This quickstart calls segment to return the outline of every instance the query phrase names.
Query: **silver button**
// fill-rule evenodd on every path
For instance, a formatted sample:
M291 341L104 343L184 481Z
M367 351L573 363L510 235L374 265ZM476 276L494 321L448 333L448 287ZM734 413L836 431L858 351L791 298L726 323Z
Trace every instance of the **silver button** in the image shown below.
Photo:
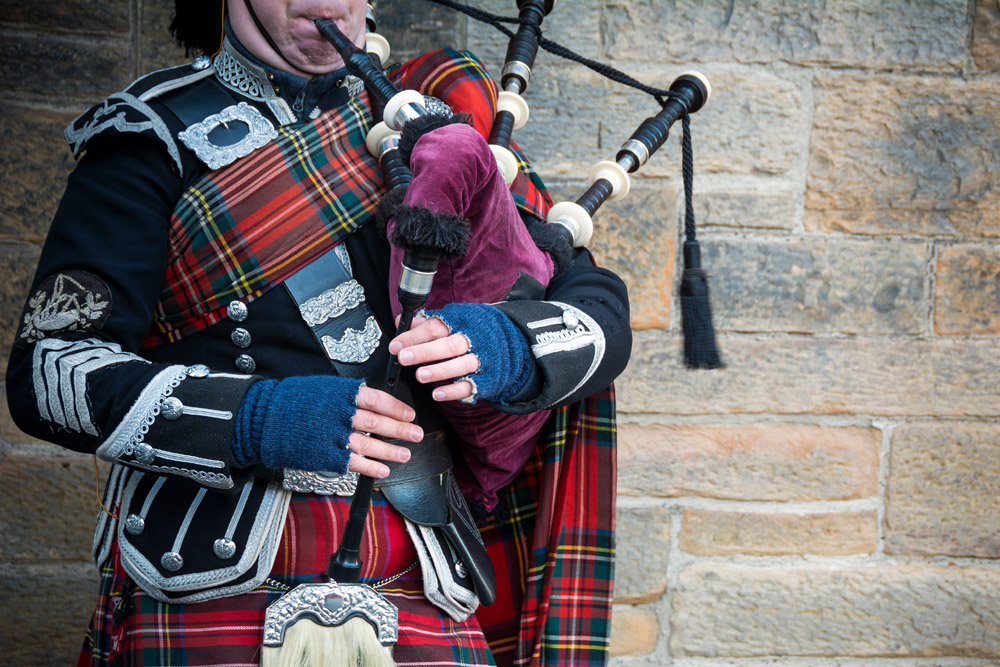
M169 571L174 572L178 571L183 565L184 561L179 553L171 551L163 554L160 561L163 568Z
M235 360L235 364L238 370L245 373L253 373L256 368L256 362L250 355L242 354Z
M150 464L154 461L156 456L154 448L150 445L145 443L138 443L134 449L134 456L138 462L146 465Z
M189 377L200 378L208 377L210 373L210 369L206 366L201 364L191 366L187 369L187 373Z
M235 554L236 548L236 544L232 540L224 538L216 539L213 545L213 550L216 556L222 559L226 559L230 558Z
M192 68L197 71L201 71L207 69L212 63L212 59L208 56L198 56L192 63Z
M227 308L227 316L232 320L236 322L242 322L246 320L248 316L248 308L246 304L237 300L235 300L230 302Z
M184 411L184 406L181 400L175 397L170 397L165 399L164 399L161 405L161 413L165 419L173 421L180 418Z
M562 319L564 324L567 328L573 328L577 327L580 321L578 315L571 311L564 311Z
M243 328L237 328L232 331L231 338L232 342L237 346L241 348L246 348L250 346L252 338L249 332Z
M126 518L125 527L128 532L133 535L138 535L142 533L144 529L144 519L140 516L136 514L131 514Z

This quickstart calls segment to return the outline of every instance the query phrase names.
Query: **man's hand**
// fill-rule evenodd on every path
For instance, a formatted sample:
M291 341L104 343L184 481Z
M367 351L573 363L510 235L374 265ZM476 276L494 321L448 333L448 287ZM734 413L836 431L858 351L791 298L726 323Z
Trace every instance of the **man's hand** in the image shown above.
M453 380L465 377L480 370L480 359L470 352L470 339L462 333L451 333L448 328L439 318L428 318L418 315L414 319L410 329L392 340L389 346L390 353L396 354L402 366L423 366L416 370L416 379L423 384ZM473 395L473 385L468 379L434 388L433 398L438 401L449 401L467 398Z
M433 390L433 399L440 401L462 400L470 404L479 399L501 403L513 400L523 400L519 393L531 390L535 367L528 342L522 333L502 311L491 305L468 303L452 303L438 310L422 311L409 331L398 336L390 342L390 352L396 354L402 366L417 366L416 377L419 383L446 382Z
M376 460L405 462L409 460L411 454L408 448L388 443L371 436L376 435L391 439L419 443L423 437L423 429L412 423L416 414L412 408L385 392L363 386L359 390L356 398L357 410L352 419L353 433L349 436L348 447L351 451L348 470L380 479L386 477L390 472L388 467Z

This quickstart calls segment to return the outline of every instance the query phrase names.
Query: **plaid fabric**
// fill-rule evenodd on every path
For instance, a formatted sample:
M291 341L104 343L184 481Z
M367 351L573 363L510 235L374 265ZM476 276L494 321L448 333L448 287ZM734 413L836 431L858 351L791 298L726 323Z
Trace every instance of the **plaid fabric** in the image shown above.
M171 221L168 258L163 288L143 347L167 344L223 320L227 304L235 298L250 302L318 257L370 220L384 191L380 167L365 147L365 136L373 123L366 93L346 105L323 114L316 120L282 126L278 139L237 162L206 174L185 192L175 208ZM496 110L496 85L472 54L444 50L434 52L391 72L397 84L441 98L459 112L471 114L475 126L486 136ZM537 176L518 151L522 172L511 189L519 209L543 218L552 203Z
M294 495L278 555L269 581L247 594L184 606L159 602L142 593L121 569L117 544L101 573L100 597L77 667L119 664L152 666L183 665L246 667L257 666L266 607L292 586L316 579L316 573L325 571L329 555L335 550L350 507L346 498ZM425 599L419 567L378 590L399 610L400 637L393 654L399 667L451 665L481 667L495 665L475 615L458 624ZM374 500L362 545L363 581L372 584L406 569L417 557L400 515L382 500Z
M498 600L463 623L456 623L425 601L419 568L380 590L400 611L400 641L394 654L399 666L440 665L561 667L607 664L614 566L614 507L616 468L614 395L613 388L552 414L547 433L525 470L505 494L510 518L484 526L482 533L498 579ZM281 594L285 587L266 584L244 595L191 605L170 605L148 598L120 569L117 547L103 568L100 596L78 665L108 665L119 656L129 665L256 665L265 608ZM329 555L335 550L350 506L346 499L297 494L292 501L271 578L288 586L315 580L316 573L325 571ZM403 570L417 558L398 513L378 498L372 506L362 548L363 580L373 583Z
M533 459L503 498L510 509L509 519L483 527L482 533L500 582L522 582L522 586L500 587L498 602L476 612L499 665L562 666L605 665L607 661L614 573L614 529L616 481L616 433L613 386L606 391L555 412L548 423L547 437L536 449Z

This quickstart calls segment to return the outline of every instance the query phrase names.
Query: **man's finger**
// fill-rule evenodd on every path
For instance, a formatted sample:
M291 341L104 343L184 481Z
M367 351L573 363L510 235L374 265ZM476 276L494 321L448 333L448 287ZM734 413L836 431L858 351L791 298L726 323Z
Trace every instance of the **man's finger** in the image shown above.
M473 387L472 383L466 380L459 382L448 384L435 388L432 395L435 401L441 402L458 400L470 397L472 395Z
M447 326L438 319L434 318L427 319L423 318L415 318L409 329L393 339L390 343L389 350L391 354L397 354L403 349L442 338L447 337L450 333Z
M359 410L366 410L398 420L409 422L416 418L415 411L411 407L387 393L367 386L361 386L356 398L356 404Z
M348 470L361 474L378 479L382 479L388 476L389 472L388 467L383 464L376 461L367 459L361 456L352 453L349 460Z
M467 354L471 348L468 338L462 334L453 334L446 337L402 349L399 353L398 357L401 365L411 366L435 362L460 357Z
M352 420L352 425L355 430L366 433L371 433L391 439L398 439L413 442L420 442L423 437L423 432L420 426L404 421L400 421L368 410L358 409Z
M455 379L477 372L480 366L480 360L475 354L467 354L440 363L419 367L416 372L416 379L422 384Z
M370 459L377 459L385 461L404 462L410 459L411 453L408 448L392 444L355 432L349 438L348 446L354 453Z

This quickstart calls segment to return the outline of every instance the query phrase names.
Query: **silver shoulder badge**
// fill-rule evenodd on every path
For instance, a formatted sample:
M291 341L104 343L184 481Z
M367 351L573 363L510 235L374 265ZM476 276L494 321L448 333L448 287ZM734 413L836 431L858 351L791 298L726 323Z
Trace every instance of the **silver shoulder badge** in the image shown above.
M190 149L211 169L217 169L232 163L277 138L278 133L270 121L258 110L245 102L240 102L210 116L179 133L178 138ZM211 141L210 134L219 127L229 128L229 123L242 123L248 127L248 133L233 144L219 145Z

